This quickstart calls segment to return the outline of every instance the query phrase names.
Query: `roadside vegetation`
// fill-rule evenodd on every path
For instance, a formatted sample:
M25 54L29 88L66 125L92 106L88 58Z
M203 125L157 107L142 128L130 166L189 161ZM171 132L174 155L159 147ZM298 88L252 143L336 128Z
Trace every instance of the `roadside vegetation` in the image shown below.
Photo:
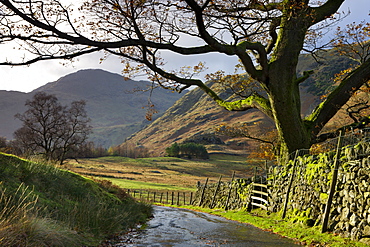
M0 246L92 246L97 245L106 237L134 226L138 223L144 223L151 214L151 206L134 201L121 189L108 181L99 181L86 178L72 172L59 169L52 165L27 160L11 155L0 153Z
M304 224L297 222L295 217L287 218L282 221L280 213L272 213L259 209L254 210L248 213L245 209L225 211L224 209L212 209L193 206L177 206L180 207L212 214L217 215L232 220L253 225L263 230L272 232L291 239L295 241L295 242L304 246L327 247L364 247L369 245L367 244L341 237L332 233L321 233L321 226L309 227L304 225ZM172 205L161 205L165 206L170 206Z

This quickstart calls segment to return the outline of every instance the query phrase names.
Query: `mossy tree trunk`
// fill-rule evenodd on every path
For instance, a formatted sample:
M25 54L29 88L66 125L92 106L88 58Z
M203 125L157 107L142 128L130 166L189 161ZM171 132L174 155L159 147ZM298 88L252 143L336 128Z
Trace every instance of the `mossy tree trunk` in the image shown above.
M280 138L283 151L291 153L298 149L306 149L310 147L311 139L303 122L301 116L301 106L299 84L297 79L296 72L298 62L298 58L303 46L306 33L309 26L307 23L309 20L304 21L307 16L307 9L303 8L297 10L291 6L293 1L286 1L290 3L285 6L284 16L282 19L279 34L276 45L269 64L268 79L264 84L267 89L267 91L276 127Z

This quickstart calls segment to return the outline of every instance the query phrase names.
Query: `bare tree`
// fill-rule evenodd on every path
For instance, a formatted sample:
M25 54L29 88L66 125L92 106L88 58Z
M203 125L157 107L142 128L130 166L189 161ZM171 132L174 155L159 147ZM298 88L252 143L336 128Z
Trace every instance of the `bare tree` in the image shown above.
M14 133L14 137L25 154L35 154L40 153L44 155L46 159L59 161L61 165L66 158L68 153L74 150L85 143L91 130L91 126L89 124L90 120L87 116L85 109L85 101L79 101L72 102L70 107L62 106L54 95L50 95L43 92L39 92L34 95L33 100L27 100L25 105L28 106L28 110L22 114L16 114L16 118L20 119L24 125Z
M331 19L345 0L326 0L322 1L310 0L231 0L178 0L172 1L142 0L95 0L85 1L77 10L71 11L71 6L64 6L62 1L54 0L37 1L33 0L0 0L0 38L3 43L18 41L17 47L28 50L32 55L19 61L6 60L1 65L23 65L42 60L65 58L70 59L80 55L101 50L108 55L116 55L122 59L124 73L131 77L137 73L146 73L149 79L165 88L180 91L195 85L200 88L222 107L231 111L244 111L255 108L259 109L274 121L280 141L283 155L302 148L307 149L315 142L322 129L328 122L359 88L370 79L370 60L366 56L363 63L342 79L338 85L312 113L303 119L301 115L299 85L307 79L315 71L306 71L299 78L296 73L299 54L306 50L305 41L313 29ZM179 57L192 55L197 56L214 53L239 59L241 68L257 83L263 94L255 91L229 101L211 88L196 75L206 69L204 62L171 70L165 68L166 62L160 52L168 52ZM215 73L221 78L225 75L220 71Z

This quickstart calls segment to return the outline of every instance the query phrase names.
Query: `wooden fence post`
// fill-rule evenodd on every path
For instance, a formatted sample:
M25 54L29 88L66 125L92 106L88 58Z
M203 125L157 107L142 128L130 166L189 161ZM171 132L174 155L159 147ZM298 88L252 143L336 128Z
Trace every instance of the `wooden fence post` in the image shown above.
M330 211L333 198L336 188L337 176L338 178L339 161L341 152L342 140L343 139L342 132L340 132L340 135L338 140L336 153L334 161L334 167L330 190L325 209L324 217L323 221L322 230L321 232L323 233L327 231L327 227L329 219Z
M298 156L298 154L299 150L296 150L295 156L293 164L291 177L289 182L286 194L284 206L282 217L282 219L284 219L286 215L287 207L289 201L289 197L290 191L292 186L295 173L295 168Z
M174 205L174 192L172 192L171 195L171 205Z
M216 189L214 193L212 201L209 207L212 208L213 208L213 205L215 201L215 199L217 195L220 185L222 177L222 175L220 175L217 185Z
M231 196L232 188L232 184L234 180L235 175L235 171L233 171L233 173L229 188L229 190L227 198L225 205L225 210L228 210L228 206L230 197Z
M268 168L268 164L267 160L265 160L265 164L266 178L266 185L267 183L267 182L269 174Z
M190 192L190 196L189 205L192 205L192 202L193 192Z
M206 187L208 182L208 178L207 178L203 188L202 191L200 200L198 206L201 206L203 202L203 199Z

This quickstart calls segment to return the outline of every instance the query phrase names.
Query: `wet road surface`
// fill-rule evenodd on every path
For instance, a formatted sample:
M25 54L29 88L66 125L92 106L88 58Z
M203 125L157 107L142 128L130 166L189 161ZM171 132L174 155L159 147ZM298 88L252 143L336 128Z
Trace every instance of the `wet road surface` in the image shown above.
M200 212L195 212L190 210L158 206L154 206L154 218L149 221L147 228L132 239L130 244L116 245L121 246L139 247L143 246L150 247L185 247L210 246L257 247L280 246L284 247L297 246L293 241L279 236L275 234L263 231L253 226L232 221L216 216Z

